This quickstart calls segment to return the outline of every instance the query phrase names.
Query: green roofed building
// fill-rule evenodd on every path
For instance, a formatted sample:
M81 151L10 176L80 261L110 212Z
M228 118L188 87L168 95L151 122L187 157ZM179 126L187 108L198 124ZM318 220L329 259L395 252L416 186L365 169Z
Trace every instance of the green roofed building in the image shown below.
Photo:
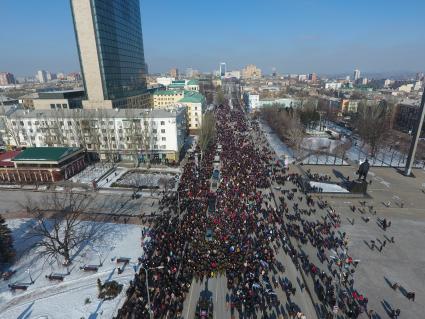
M185 91L184 96L181 100L177 101L186 107L187 115L187 121L190 133L197 133L201 127L202 123L202 116L205 110L206 106L206 98L200 93L196 91Z
M85 159L85 153L83 149L75 147L29 147L18 154L10 161L15 164L13 168L0 168L0 182L12 184L35 184L50 183L68 179L82 170L87 166Z
M83 152L82 149L74 147L33 147L25 149L12 160L17 163L24 163L39 162L56 164L62 162L70 157Z
M154 102L154 108L171 108L183 106L186 108L186 115L189 131L196 133L200 128L202 124L202 115L204 112L207 104L205 96L195 90L164 90L160 91L156 91L153 96ZM194 85L198 81L193 80L192 84Z

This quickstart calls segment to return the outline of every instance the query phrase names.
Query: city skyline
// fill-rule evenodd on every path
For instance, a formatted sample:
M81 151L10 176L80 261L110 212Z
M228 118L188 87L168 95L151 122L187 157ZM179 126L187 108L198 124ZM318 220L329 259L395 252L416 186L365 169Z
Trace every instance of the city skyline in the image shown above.
M144 35L146 61L152 73L166 72L172 67L183 69L190 67L206 72L215 71L223 60L229 70L240 69L248 64L255 64L268 75L274 66L279 73L308 73L315 72L319 74L352 73L354 68L359 68L364 73L424 71L425 63L421 55L425 48L425 23L420 14L425 4L416 0L388 5L380 0L371 4L364 1L348 4L330 1L325 4L305 0L295 3L274 1L267 7L260 3L253 3L243 7L237 4L218 1L211 3L187 3L184 7L177 3L169 2L158 10L156 2L146 0L141 3L142 24ZM11 25L13 30L1 30L2 48L1 70L20 76L34 75L40 69L69 72L80 70L69 1L57 1L47 0L39 3L5 2L0 3L0 11L10 13L5 16L5 24ZM191 18L176 22L175 17L184 12ZM239 19L240 16L251 16L256 19ZM38 16L45 16L49 19L33 19Z

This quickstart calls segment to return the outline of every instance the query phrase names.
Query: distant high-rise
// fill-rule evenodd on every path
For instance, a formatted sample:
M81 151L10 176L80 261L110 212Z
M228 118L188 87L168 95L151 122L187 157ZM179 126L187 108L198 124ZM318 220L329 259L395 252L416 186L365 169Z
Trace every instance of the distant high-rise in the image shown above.
M242 77L246 79L253 78L260 78L262 75L262 71L254 65L252 64L248 65L242 70Z
M5 86L9 85L14 84L16 83L15 78L13 74L8 72L0 72L0 85L4 85Z
M311 73L310 75L309 73L308 79L309 77L309 81L314 82L318 81L317 80L317 74L315 73Z
M360 70L356 69L354 71L354 81L356 81L360 79L361 75L361 74Z
M39 70L37 73L37 78L40 83L46 83L48 81L47 76L47 72L44 70Z
M89 108L114 108L143 107L149 99L146 89L146 67L144 54L139 0L121 0L117 1L107 0L71 0L71 6L82 74L87 100L83 102L83 106Z
M179 77L179 70L177 68L174 68L170 69L169 73L170 77L172 77L176 79L180 78Z
M226 63L222 62L221 64L220 62L220 77L224 77L226 74Z

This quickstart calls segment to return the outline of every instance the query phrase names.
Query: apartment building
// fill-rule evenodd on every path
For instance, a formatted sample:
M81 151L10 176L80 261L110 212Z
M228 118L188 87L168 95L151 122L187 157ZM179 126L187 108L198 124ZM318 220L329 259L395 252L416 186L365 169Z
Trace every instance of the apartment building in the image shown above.
M140 109L101 109L97 110L73 109L49 110L18 110L7 116L3 116L3 125L0 129L4 142L10 146L31 147L80 147L90 152L97 153L102 160L132 160L148 158L169 161L177 161L186 136L187 127L186 120L186 113L184 108L175 108L171 110L157 109L152 110Z

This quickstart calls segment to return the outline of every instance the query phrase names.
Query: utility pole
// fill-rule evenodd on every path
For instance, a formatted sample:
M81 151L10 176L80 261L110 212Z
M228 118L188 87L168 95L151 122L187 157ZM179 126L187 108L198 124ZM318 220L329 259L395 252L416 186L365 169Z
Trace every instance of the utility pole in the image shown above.
M404 175L409 176L410 176L415 158L417 147L421 133L424 119L425 115L425 89L424 87L424 92L422 96L422 99L420 109L420 115L417 122L415 124L414 130L414 134L412 138L408 156L404 173Z

